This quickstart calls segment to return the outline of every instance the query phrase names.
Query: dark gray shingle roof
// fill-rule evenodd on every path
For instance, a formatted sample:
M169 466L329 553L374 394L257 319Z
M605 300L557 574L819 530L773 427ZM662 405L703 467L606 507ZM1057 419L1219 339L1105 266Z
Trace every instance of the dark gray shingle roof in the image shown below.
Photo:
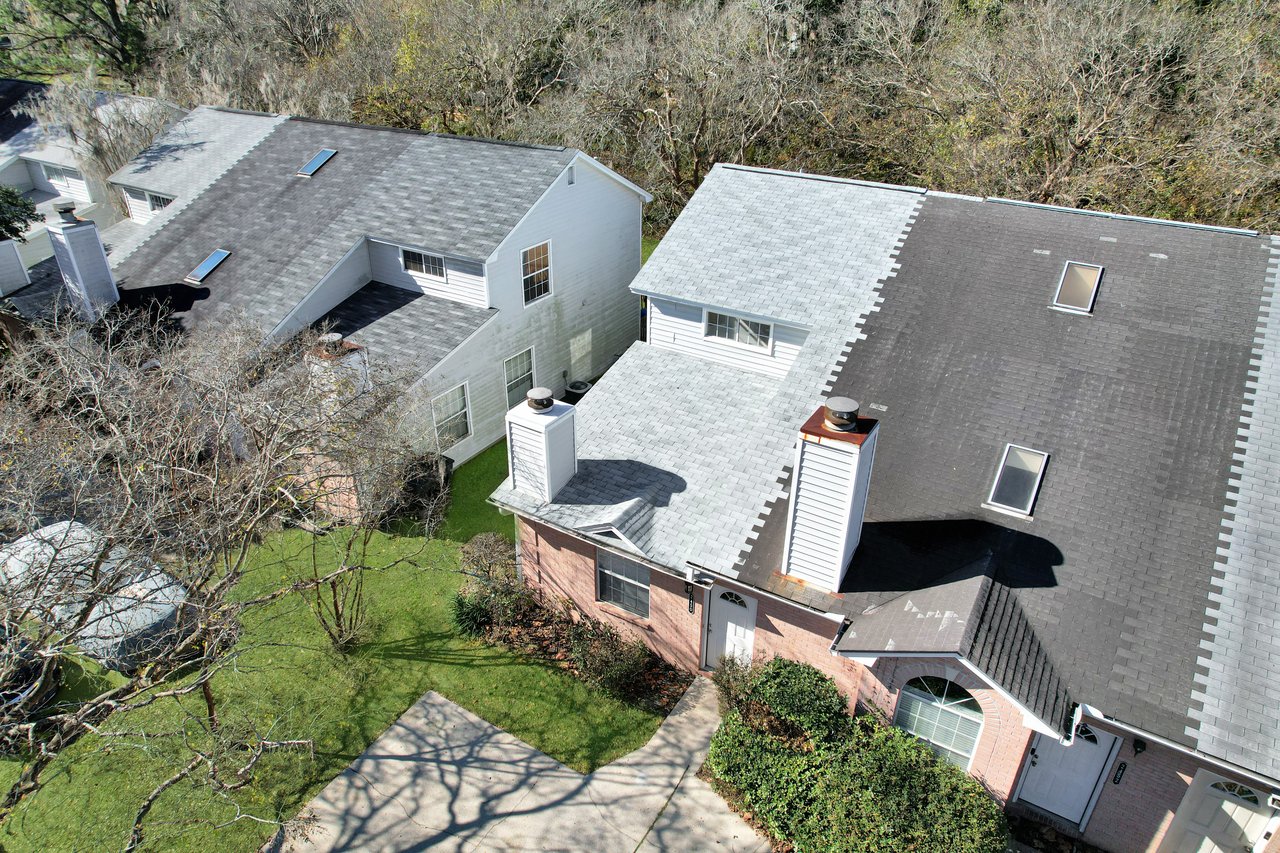
M498 313L493 309L481 309L378 282L370 282L329 312L316 324L342 334L368 349L371 359L385 361L401 368L414 368L418 375L425 374L492 316Z
M115 270L122 289L151 289L158 293L179 290L194 298L188 319L198 322L228 308L236 309L270 327L278 323L358 241L368 236L429 248L443 254L477 260L485 260L576 154L574 150L514 145L290 118L282 122L217 181L121 261ZM206 288L187 288L180 282L215 247L233 253L206 282ZM311 178L296 177L296 171L321 148L336 148L339 153Z

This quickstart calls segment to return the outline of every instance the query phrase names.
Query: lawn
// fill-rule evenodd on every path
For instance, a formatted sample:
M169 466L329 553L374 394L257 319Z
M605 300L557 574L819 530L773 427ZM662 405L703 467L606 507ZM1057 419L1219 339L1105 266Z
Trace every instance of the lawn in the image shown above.
M185 851L255 851L275 827L235 816L245 814L276 819L290 818L426 690L435 690L584 773L643 745L661 722L656 716L603 696L557 669L456 635L449 616L449 596L458 586L456 542L387 534L374 540L378 558L412 555L415 564L367 576L367 596L376 624L371 640L352 658L334 656L308 608L294 599L259 613L246 627L242 645L246 650L237 667L214 680L225 727L240 727L274 739L313 738L316 753L274 753L260 763L251 787L223 797L198 784L179 784L162 796L148 821L147 849ZM0 828L0 849L7 851L121 850L136 806L155 784L187 760L161 739L108 752L91 736L63 754L47 772L46 787L22 803ZM458 470L457 495L444 529L459 537L511 523L478 501L499 479L500 446ZM160 731L177 727L183 715L171 705L159 705L107 723L110 727ZM255 557L265 565L297 554L306 540L296 531L274 536ZM0 784L9 781L18 767L0 762Z
M514 516L502 516L495 507L487 502L488 496L507 476L506 442L503 440L469 460L457 473L451 488L450 505L446 518L436 533L437 538L463 543L478 533L491 531L501 533L514 541Z
M646 262L654 250L660 242L660 238L648 237L646 236L642 238L642 264Z

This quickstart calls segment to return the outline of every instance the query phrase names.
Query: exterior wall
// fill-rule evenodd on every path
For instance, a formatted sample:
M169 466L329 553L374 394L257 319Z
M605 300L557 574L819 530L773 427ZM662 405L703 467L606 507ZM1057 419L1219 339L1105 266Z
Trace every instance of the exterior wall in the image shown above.
M865 669L858 699L863 706L876 708L892 721L902 687L912 679L923 676L944 677L970 692L983 709L983 725L969 770L999 802L1006 803L1010 798L1016 785L1020 769L1033 735L1032 731L1024 727L1021 710L954 660L923 658L879 658L872 667Z
M772 347L770 351L705 336L703 309L699 306L650 296L648 315L648 341L653 345L682 352L716 362L778 377L785 375L802 347L807 334L803 329L774 324L772 330Z
M427 276L410 273L403 268L401 257L401 246L381 241L370 240L368 250L370 271L373 280L437 297L456 301L482 308L490 307L483 264L444 256L445 277L443 281ZM432 254L428 249L406 246L412 250Z
M1012 801L1035 733L1024 725L1021 710L955 660L940 658L880 658L870 667L828 653L837 625L823 616L764 595L747 587L717 580L716 588L726 587L758 601L753 654L758 658L781 656L811 664L828 675L863 708L872 709L892 721L903 685L914 678L927 675L947 678L970 692L983 709L983 725L969 770L1002 805ZM517 526L524 578L550 605L569 597L584 612L644 640L654 650L672 662L695 671L702 669L704 628L703 613L709 590L695 587L694 613L690 613L682 579L655 570L651 572L650 615L647 620L596 600L595 546L590 542L520 517ZM1081 837L1090 844L1115 853L1155 852L1198 769L1202 767L1231 779L1231 775L1184 753L1149 742L1141 756L1133 753L1133 736L1103 721L1088 719L1089 725L1122 738L1119 752L1105 771L1103 786ZM1266 844L1266 853L1280 853L1279 833ZM1111 780L1120 761L1128 765L1119 785ZM1264 796L1270 791L1240 778ZM1058 827L1070 833L1074 827Z
M640 265L642 203L638 195L590 165L579 160L575 185L569 186L563 174L486 263L490 302L499 312L425 376L416 394L420 400L467 382L472 434L446 451L459 464L504 437L507 402L503 361L532 347L534 351L534 382L560 394L568 381L598 378L638 336L638 299L627 287ZM551 244L552 294L524 306L521 267L521 250L548 240ZM426 403L418 402L414 422L429 432L432 419L421 412Z
M27 160L29 175L34 189L52 193L70 198L80 203L90 203L92 199L88 185L81 172L81 177L65 183L52 183L46 178L41 163L33 160Z
M370 268L367 241L362 238L293 310L279 324L272 334L279 336L293 334L308 325L315 322L370 281ZM377 353L371 353L372 357L377 358Z
M0 184L13 187L24 192L34 189L34 185L28 162L19 158L14 158L0 173Z

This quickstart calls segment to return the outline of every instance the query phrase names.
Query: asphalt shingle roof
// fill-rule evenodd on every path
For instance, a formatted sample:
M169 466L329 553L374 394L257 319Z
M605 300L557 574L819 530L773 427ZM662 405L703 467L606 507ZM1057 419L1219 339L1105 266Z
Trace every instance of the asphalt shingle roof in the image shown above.
M325 315L317 324L339 333L368 349L372 359L382 360L401 368L413 368L418 376L426 373L498 311L491 309L482 309L375 281L365 285Z
M201 195L164 222L117 263L116 273L122 289L152 289L159 294L184 290L192 303L187 320L197 322L231 308L272 328L364 237L376 237L473 260L485 260L576 154L573 150L508 144L289 118L283 121ZM181 280L216 247L233 252L201 288L185 288ZM295 172L321 148L334 148L339 152L311 178L298 177Z

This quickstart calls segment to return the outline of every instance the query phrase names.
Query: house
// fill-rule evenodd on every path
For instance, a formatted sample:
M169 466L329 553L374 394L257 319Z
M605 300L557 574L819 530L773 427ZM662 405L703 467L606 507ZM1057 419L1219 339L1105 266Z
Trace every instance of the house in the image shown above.
M208 108L196 109L110 180L129 198L131 217L98 233L70 212L50 227L56 242L82 245L84 263L46 263L23 278L0 261L0 291L21 314L36 315L64 291L87 317L117 301L156 305L186 329L240 316L258 323L267 337L283 338L309 326L324 326L365 350L367 362L389 365L413 378L409 427L430 448L441 447L459 464L503 437L505 412L536 383L562 391L572 380L589 381L603 372L639 334L638 298L626 287L640 266L641 214L650 195L581 151Z
M13 79L0 79L0 184L17 188L36 204L37 212L44 221L56 220L55 205L69 200L76 204L81 216L91 219L105 227L120 219L109 197L110 189L84 174L76 144L68 135L51 131L21 111L28 101L40 97L46 88L43 84ZM27 230L25 243L12 245L0 251L6 255L15 250L28 267L52 255L52 247L43 223L39 223ZM151 109L158 103L154 99L98 92L95 111L104 116L114 110ZM167 104L161 104L175 120L183 111Z
M517 515L522 576L548 599L573 598L586 612L628 629L672 661L692 669L712 670L723 656L787 656L818 666L864 708L877 710L982 781L999 802L1111 851L1280 850L1280 705L1274 661L1280 658L1274 555L1280 553L1280 485L1274 451L1280 396L1275 380L1280 321L1270 310L1280 268L1280 241L1254 233L725 165L715 167L631 286L649 299L647 343L634 345L577 406L542 398L508 414L510 475L491 500Z

